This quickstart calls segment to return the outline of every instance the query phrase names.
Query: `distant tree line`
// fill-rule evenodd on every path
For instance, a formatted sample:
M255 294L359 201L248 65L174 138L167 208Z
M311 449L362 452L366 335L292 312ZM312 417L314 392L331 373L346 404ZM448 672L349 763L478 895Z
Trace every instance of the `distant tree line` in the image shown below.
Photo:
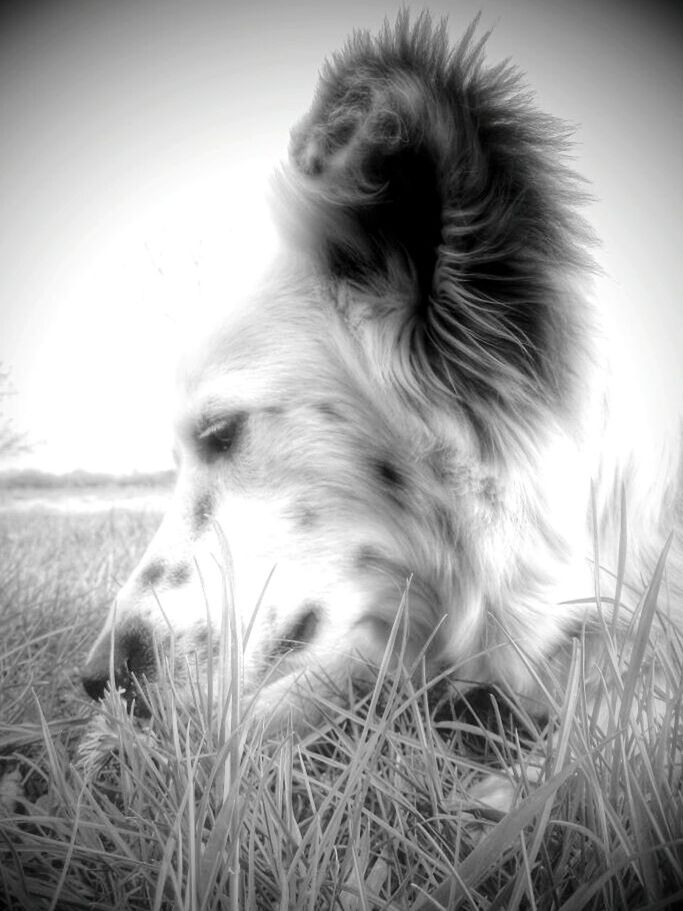
M32 469L12 469L0 472L0 489L21 489L28 488L47 489L101 487L139 487L162 488L171 487L176 473L172 470L156 472L136 472L131 474L121 475L99 472L90 472L78 469L67 473L58 474Z

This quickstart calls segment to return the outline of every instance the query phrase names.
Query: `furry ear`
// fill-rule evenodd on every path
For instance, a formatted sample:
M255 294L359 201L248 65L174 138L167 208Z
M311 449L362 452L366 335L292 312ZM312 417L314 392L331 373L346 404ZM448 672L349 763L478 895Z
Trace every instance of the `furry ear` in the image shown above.
M489 70L483 66L484 37L475 41L476 19L456 49L449 50L445 22L435 29L425 13L412 25L404 12L393 28L386 25L377 39L360 32L325 66L310 113L292 133L289 176L295 193L289 203L326 275L360 293L409 304L405 315L412 337L411 360L424 381L469 405L478 400L526 403L530 387L543 397L561 393L560 337L573 322L567 304L566 275L587 264L582 249L586 233L573 208L579 197L576 179L561 162L569 131L560 123L537 112L522 89L519 76L507 63Z
M388 30L375 42L367 33L356 33L345 49L325 65L310 113L292 132L290 160L301 199L307 203L310 237L330 275L365 287L399 271L412 277L417 295L425 299L431 290L442 233L444 199L441 168L443 147L451 145L447 136L437 136L440 130L436 98L420 72L420 63L434 64L446 47L444 26L432 34L426 16L412 33L406 17L395 33ZM449 123L441 125L449 133Z

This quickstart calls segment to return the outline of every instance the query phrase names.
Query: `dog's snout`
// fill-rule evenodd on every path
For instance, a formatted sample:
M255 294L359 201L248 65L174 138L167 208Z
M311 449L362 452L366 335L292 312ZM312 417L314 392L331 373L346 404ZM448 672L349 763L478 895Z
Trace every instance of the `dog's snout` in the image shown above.
M148 715L146 708L138 697L138 688L136 684L154 678L156 670L156 654L152 631L142 624L137 624L124 630L116 632L112 635L104 637L94 648L81 672L81 680L86 693L95 700L101 700L110 681L130 706L135 699L134 710L136 715Z

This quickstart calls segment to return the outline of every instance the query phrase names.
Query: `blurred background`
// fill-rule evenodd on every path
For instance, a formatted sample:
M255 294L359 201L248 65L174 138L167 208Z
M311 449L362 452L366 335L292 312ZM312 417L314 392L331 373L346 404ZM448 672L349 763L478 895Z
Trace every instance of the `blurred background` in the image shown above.
M402 5L391 0L186 2L146 0L29 0L2 7L0 32L0 361L16 394L1 396L0 409L36 444L6 464L58 472L81 469L119 473L160 470L170 467L173 367L184 340L195 324L227 310L251 286L277 243L268 216L269 176L286 152L290 127L308 108L320 64L356 26L375 30ZM598 256L608 275L600 291L613 304L615 317L629 327L635 351L648 365L644 379L682 402L683 315L681 253L683 218L683 26L673 4L628 0L507 0L429 4L435 16L446 12L455 38L481 8L483 29L493 29L487 52L491 63L510 57L526 74L542 108L577 125L577 168L591 181L596 199L588 214L604 243Z

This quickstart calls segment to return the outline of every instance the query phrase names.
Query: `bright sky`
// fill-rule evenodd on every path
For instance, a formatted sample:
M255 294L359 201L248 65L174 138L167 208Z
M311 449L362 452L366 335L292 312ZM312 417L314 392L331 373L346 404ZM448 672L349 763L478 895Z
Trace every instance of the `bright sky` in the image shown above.
M388 0L306 0L302 2L134 0L75 0L4 5L0 26L0 360L11 368L17 393L11 404L16 421L42 443L19 463L54 470L150 470L170 466L173 366L191 326L234 305L258 274L276 244L266 205L268 177L286 151L289 129L308 107L320 63L355 26L375 28L402 4ZM433 12L450 11L451 31L458 35L480 7L484 27L496 27L488 49L491 62L510 56L525 71L544 109L579 124L578 164L600 198L590 214L604 240L603 264L615 275L620 318L634 325L637 344L650 350L653 378L667 359L680 370L683 335L681 252L683 199L682 29L669 4L575 0L465 0L459 3L431 3ZM683 384L664 387L683 400ZM637 323L645 299L647 320Z

